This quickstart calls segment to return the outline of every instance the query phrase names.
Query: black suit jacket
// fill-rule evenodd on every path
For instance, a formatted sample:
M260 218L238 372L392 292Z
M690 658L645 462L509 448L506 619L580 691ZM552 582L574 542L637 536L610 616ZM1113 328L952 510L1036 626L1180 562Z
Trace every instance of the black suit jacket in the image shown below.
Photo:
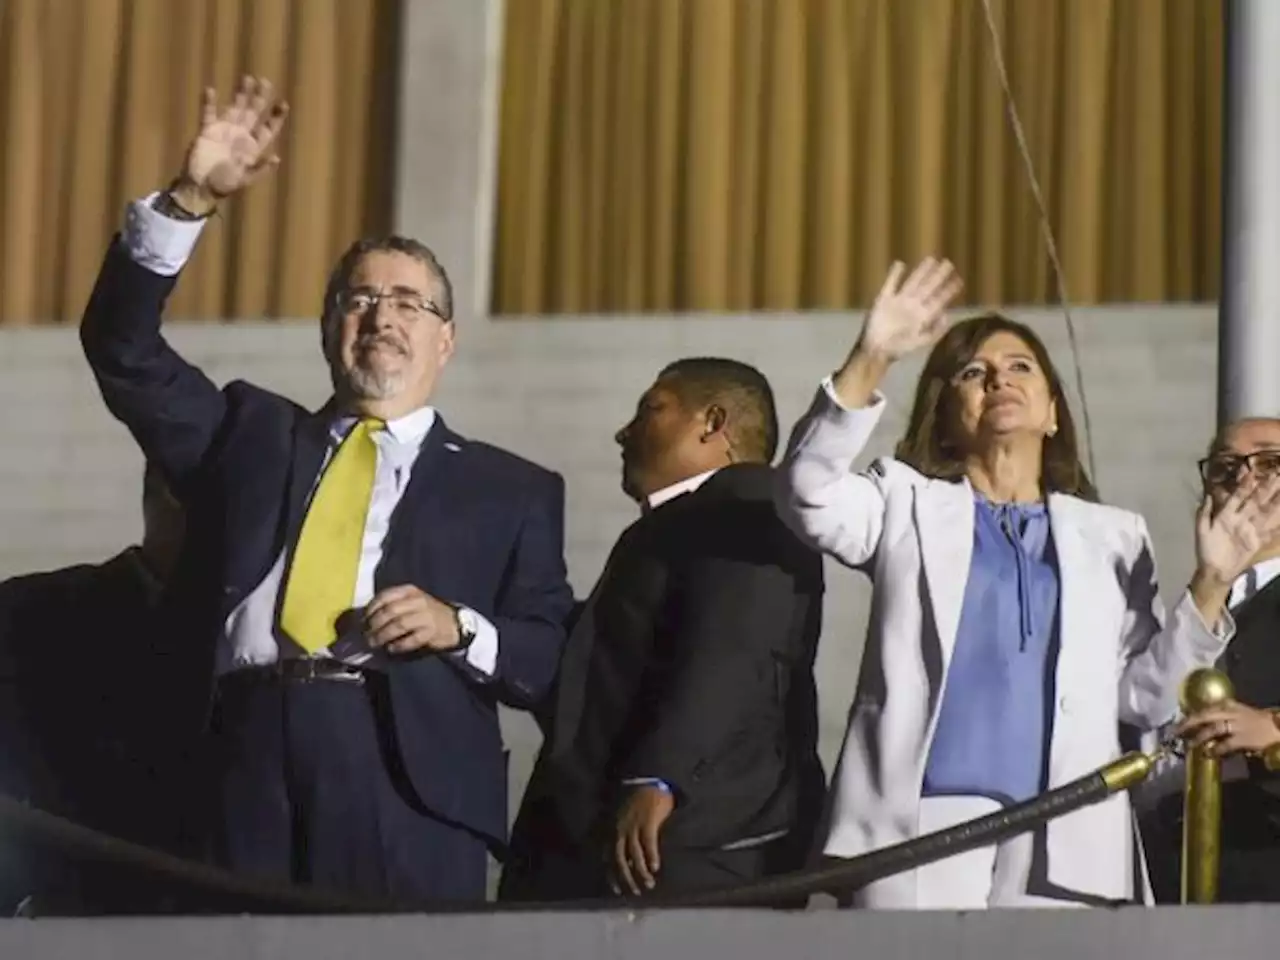
M497 717L497 702L528 708L545 696L554 676L564 636L562 624L572 604L563 558L564 481L557 475L490 445L465 440L437 418L425 441L390 526L374 588L411 583L440 599L471 607L494 623L500 635L496 682L479 682L449 656L398 658L388 670L396 738L408 778L427 809L500 843L506 836L506 763ZM117 239L108 252L81 326L81 340L109 411L127 426L150 461L158 466L187 511L186 543L169 594L186 640L202 653L197 671L210 690L214 649L228 616L252 591L300 529L307 497L327 451L327 416L312 414L285 398L238 380L221 390L169 346L160 333L161 310L175 282L135 264ZM207 718L208 697L194 699L200 723Z
M0 584L0 779L0 789L108 832L136 836L140 809L148 800L139 787L164 732L146 721L143 705L156 689L156 666L151 645L158 589L142 565L136 550L131 549L100 565L86 564L12 579Z
M1225 780L1222 786L1221 872L1219 898L1223 902L1280 901L1280 773L1268 771L1260 760L1249 759L1247 778ZM1261 708L1280 706L1280 577L1271 582L1233 612L1237 630L1221 663L1233 683L1235 700ZM1179 791L1163 798L1143 823L1152 883L1158 902L1177 903L1183 809L1183 794Z
M1276 578L1233 612L1236 630L1223 659L1223 665L1234 686L1236 699L1243 703L1261 707L1280 706L1280 578Z
M171 656L160 614L159 585L142 564L138 550L132 548L101 564L87 564L14 578L0 585L0 792L113 835L182 854L192 851L183 829L200 792L180 762L190 743L179 742L171 725L157 722L156 713L177 691L170 689L172 674L160 660ZM88 860L42 845L8 847L7 837L0 839L0 908L9 909L22 897L35 892L44 908L135 913L152 909L173 887L171 880L152 888L137 871Z
M1235 699L1242 703L1261 708L1280 707L1280 577L1273 580L1234 612L1236 632L1227 649L1222 665L1233 683ZM1270 845L1280 845L1280 773L1268 771L1260 760L1249 759L1249 778L1242 782L1224 784L1225 791L1256 794L1258 803L1270 809L1270 822L1256 825L1268 835Z
M771 468L763 465L741 465L723 469L694 492L680 496L645 515L622 534L566 645L544 745L513 838L513 847L531 849L557 833L586 848L603 840L610 829L624 779L658 777L674 787L678 806L662 832L664 843L704 849L782 829L810 829L822 801L823 776L816 752L817 722L813 667L821 619L822 562L779 521L772 500Z

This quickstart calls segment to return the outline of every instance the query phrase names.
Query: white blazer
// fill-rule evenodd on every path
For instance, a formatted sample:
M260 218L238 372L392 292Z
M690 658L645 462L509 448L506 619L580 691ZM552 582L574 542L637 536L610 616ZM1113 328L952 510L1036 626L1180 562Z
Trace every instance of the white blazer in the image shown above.
M930 479L892 457L878 460L861 474L851 470L885 408L881 395L866 409L846 410L836 401L828 381L795 429L783 469L778 472L778 501L789 524L812 545L870 576L874 585L870 623L853 707L830 794L825 854L848 858L917 836L923 774L959 623L974 540L973 492L968 483ZM1179 683L1193 669L1214 664L1233 632L1229 614L1216 631L1209 628L1186 593L1166 624L1158 591L1151 545L1145 521L1135 513L1061 494L1050 494L1047 506L1060 574L1060 638L1049 762L1051 789L1095 770L1120 755L1118 728L1122 720L1149 731L1177 716ZM1047 828L1047 880L1056 886L1114 901L1134 897L1136 838L1127 794L1053 820ZM860 892L858 903L870 907L913 907L916 901L914 871L881 880Z

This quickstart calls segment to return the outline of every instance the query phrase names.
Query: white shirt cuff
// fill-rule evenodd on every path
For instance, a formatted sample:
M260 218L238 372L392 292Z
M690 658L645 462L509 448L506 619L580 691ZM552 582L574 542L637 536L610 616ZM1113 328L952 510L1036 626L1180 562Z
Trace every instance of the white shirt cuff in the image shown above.
M857 409L847 407L840 398L835 388L833 375L829 375L820 382L821 389L830 403L840 411L850 413L855 413L873 411L886 403L886 396L879 390L874 391L869 402L865 408Z
M475 619L477 628L475 636L470 645L464 650L451 654L462 665L479 680L492 680L496 674L498 650L498 630L491 622L478 613L465 607Z
M1236 632L1235 618L1228 607L1224 606L1217 620L1212 624L1205 620L1194 600L1189 586L1184 592L1174 610L1175 614L1185 616L1193 625L1202 628L1202 637L1206 635L1210 638L1210 644L1200 644L1206 653L1216 657L1234 637Z
M203 219L192 221L181 221L164 216L153 209L152 205L158 196L158 192L130 203L127 207L122 241L132 260L140 266L160 276L175 276L181 271L191 256L207 221Z

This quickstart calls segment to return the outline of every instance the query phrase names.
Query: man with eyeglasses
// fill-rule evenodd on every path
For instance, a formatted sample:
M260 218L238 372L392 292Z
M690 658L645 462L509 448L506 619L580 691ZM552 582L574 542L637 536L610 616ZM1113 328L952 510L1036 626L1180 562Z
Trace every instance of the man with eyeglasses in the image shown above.
M163 307L211 212L270 168L287 109L265 81L246 77L225 108L207 90L200 131L188 149L182 172L167 191L130 205L124 229L112 243L82 323L82 343L109 410L126 425L188 511L188 540L172 584L175 607L187 611L185 641L204 652L212 694L193 703L191 721L208 724L213 764L211 854L233 871L400 902L483 900L489 849L502 849L506 838L506 769L496 704L529 707L551 686L572 601L563 559L564 486L561 477L496 448L455 435L430 403L439 374L455 350L455 327L450 280L429 248L398 236L357 242L339 259L326 288L320 338L334 396L316 413L239 380L221 390L168 346L159 329Z
M1234 699L1222 707L1191 716L1178 730L1192 744L1210 744L1211 751L1224 758L1222 837L1219 902L1280 901L1280 771L1280 733L1280 588L1280 538L1258 544L1251 568L1228 586L1228 604L1237 629L1219 666L1226 671L1234 686ZM1280 483L1280 418L1249 418L1232 423L1219 432L1199 467L1207 510L1217 511L1255 505L1259 510L1276 511L1275 491ZM1155 890L1161 902L1177 902L1182 814L1181 792L1174 792L1162 799L1146 831Z

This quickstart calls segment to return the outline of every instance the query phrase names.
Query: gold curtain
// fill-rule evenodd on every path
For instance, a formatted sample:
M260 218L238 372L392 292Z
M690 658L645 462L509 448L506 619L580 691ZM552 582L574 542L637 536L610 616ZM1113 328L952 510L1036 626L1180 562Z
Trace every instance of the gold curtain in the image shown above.
M223 97L246 71L266 75L282 89L293 109L281 147L282 166L213 220L169 310L174 317L236 318L316 315L327 270L342 248L361 234L386 228L390 218L398 0L0 0L0 324L78 320L111 233L118 229L127 200L163 187L179 168L183 148L197 130L200 90L213 84Z
M494 293L498 313L844 308L868 303L891 261L937 252L954 258L966 276L971 303L1052 303L1057 290L994 63L981 0L507 0ZM991 0L1012 89L1059 246L1071 302L1204 300L1218 290L1222 0Z

